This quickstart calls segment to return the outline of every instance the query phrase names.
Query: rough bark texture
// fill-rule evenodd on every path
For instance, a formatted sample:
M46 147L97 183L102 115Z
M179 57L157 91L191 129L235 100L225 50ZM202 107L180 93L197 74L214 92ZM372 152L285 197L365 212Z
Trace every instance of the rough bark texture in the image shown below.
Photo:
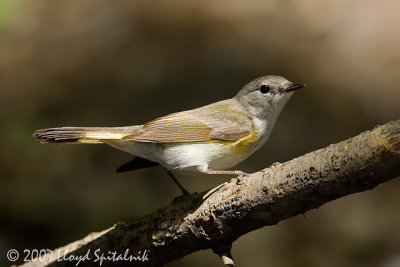
M133 265L159 266L198 250L210 248L221 257L225 264L233 264L230 250L232 242L242 235L264 226L276 224L280 221L319 207L323 204L346 195L371 189L377 185L400 175L400 119L362 133L355 137L310 153L281 164L277 164L244 178L241 184L232 181L212 194L205 200L201 199L205 193L194 193L184 198L177 198L168 205L139 220L118 223L103 232L91 234L85 238L54 251L53 256L47 255L47 263L52 266L67 265L72 263L55 261L58 251L63 255L67 251L66 257L84 255L90 250L89 258L94 259L93 252L98 249L107 254L108 251L117 251L123 255L128 247L131 255L148 250L148 261L135 261ZM43 265L43 261L27 263L33 265ZM89 265L90 261L82 261L78 266ZM116 263L133 264L128 261L120 261Z

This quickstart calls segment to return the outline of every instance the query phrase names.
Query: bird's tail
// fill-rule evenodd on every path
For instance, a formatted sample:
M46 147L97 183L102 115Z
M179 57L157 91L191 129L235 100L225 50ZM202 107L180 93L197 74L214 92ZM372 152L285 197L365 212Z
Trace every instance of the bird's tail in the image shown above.
M129 126L127 127L65 127L42 129L35 131L33 135L34 138L43 143L79 143L94 144L103 143L103 140L111 140L120 139L125 136L131 134L139 128L136 126Z

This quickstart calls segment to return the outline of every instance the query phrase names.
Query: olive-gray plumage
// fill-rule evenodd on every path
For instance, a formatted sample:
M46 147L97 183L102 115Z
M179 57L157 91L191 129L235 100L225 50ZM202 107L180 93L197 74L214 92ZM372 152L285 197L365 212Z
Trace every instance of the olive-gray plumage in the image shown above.
M224 170L236 165L245 159L265 143L273 128L274 124L282 109L291 96L293 91L305 86L304 84L295 84L280 76L268 75L258 78L248 83L232 98L194 109L175 113L158 118L142 125L119 127L66 127L43 129L35 132L33 136L42 142L73 143L104 143L137 156L159 164L170 170L195 170L209 174L239 174L244 172Z

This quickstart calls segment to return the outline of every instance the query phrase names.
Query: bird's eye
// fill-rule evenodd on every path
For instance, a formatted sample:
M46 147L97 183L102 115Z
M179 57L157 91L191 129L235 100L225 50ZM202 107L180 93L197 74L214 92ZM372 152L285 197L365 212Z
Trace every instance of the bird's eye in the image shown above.
M261 85L261 88L260 86L259 91L263 94L268 94L266 93L270 92L270 87L267 85Z

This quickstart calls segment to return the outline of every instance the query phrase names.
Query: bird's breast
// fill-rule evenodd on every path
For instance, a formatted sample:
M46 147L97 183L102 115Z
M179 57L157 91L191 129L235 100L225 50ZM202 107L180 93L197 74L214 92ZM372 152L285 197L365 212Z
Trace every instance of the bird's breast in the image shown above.
M253 118L253 128L251 133L247 136L236 141L232 143L232 148L234 153L239 154L251 154L263 145L269 137L271 131L268 128L268 124L266 120L259 119L257 118Z

